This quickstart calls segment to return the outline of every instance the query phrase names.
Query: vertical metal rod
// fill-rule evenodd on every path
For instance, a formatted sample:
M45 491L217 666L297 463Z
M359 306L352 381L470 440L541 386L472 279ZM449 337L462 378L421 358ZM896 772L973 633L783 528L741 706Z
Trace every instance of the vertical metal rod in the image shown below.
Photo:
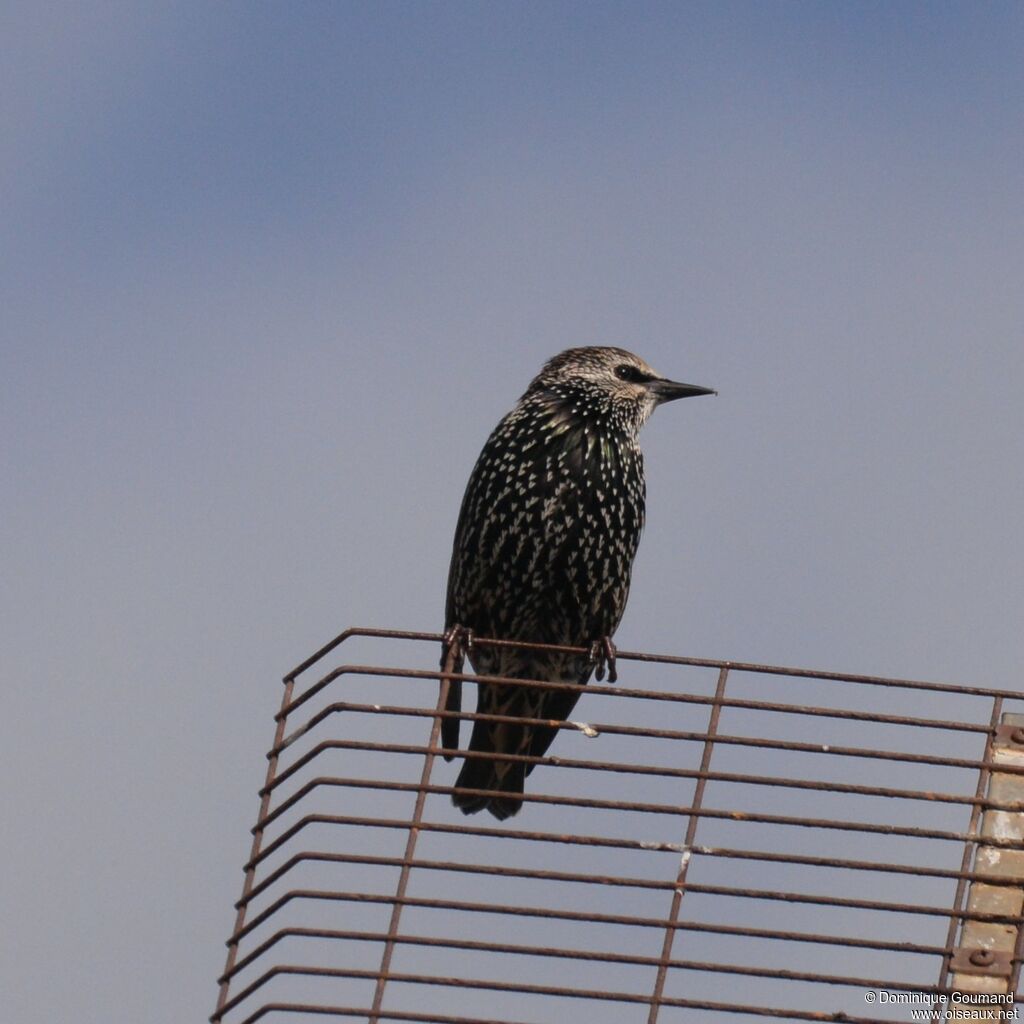
M1017 924L1017 933L1012 955L1011 974L1008 985L1007 991L1016 995L1019 987L1022 967L1021 959L1024 954L1024 920Z
M409 878L423 816L427 793L426 788L429 783L439 739L442 720L439 714L433 720L427 751L425 755L419 789L412 817L387 935L376 983L374 998L367 1024L377 1024L390 968ZM455 670L455 663L459 656L458 644L451 644L441 675L437 708L438 712L444 711L451 682L450 675Z
M1024 953L1024 920L1018 925L1017 934L1012 955L1011 976L1008 985L1008 992L1017 994L1020 981L1021 971L1022 966L1021 962L1021 958Z
M676 929L673 925L678 921L690 859L689 853L695 837L709 769L729 670L727 663L720 670L709 718L709 722L700 767L701 774L696 783L684 843L686 848L677 877L670 910L669 925L666 929L662 952L654 986L648 1020L648 1024L656 1024L663 995Z
M992 768L987 781L986 798L999 807L987 806L981 817L980 836L974 854L973 871L976 876L969 885L964 906L970 914L998 914L1002 921L964 920L960 928L955 955L950 966L951 988L980 1000L1008 996L1013 970L1011 959L1018 946L1023 923L1021 912L1024 884L1024 812L1004 809L1009 804L1020 806L1024 793L1024 779L1014 771L1023 765L1021 734L1024 729L1024 714L1004 714L991 753ZM995 1022L1012 1019L1012 1013L1005 1013L1003 1005L989 1004L970 1011L972 1019ZM947 1010L947 1017L961 1017L965 1015ZM995 840L1003 844L998 849L992 845Z
M279 756L277 752L283 740L286 726L286 715L280 713L275 730L274 740L268 760L267 772L248 863L233 931L228 943L228 951L215 1013L209 1018L213 1024L219 1024L228 998L230 985L230 974L234 967L238 953L238 936L245 923L249 897L253 888L256 870L255 862L261 850L264 829L262 825L268 811L271 798L271 787L275 779ZM281 706L282 713L287 708L291 700L295 682L295 672L284 678L284 690Z
M972 806L968 834L974 836L978 834L983 805L981 801L987 791L990 769L984 767L980 769L975 793L976 801ZM964 908L964 900L967 889L967 880L964 876L969 869L976 844L969 842L965 844L960 866L960 874L954 896L953 909L961 912ZM987 764L992 759L996 728L999 723L1004 699L997 695L993 700L989 732L987 737L982 760ZM961 919L956 916L951 916L945 944L948 950L954 947ZM943 956L938 982L938 988L944 988L948 985L951 954ZM945 1005L937 998L933 1001L931 1018L934 1022L941 1020Z

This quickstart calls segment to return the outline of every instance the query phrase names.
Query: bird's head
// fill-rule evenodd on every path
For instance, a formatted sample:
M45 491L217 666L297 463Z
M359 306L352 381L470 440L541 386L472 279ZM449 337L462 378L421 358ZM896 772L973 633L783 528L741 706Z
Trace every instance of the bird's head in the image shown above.
M668 380L635 354L621 348L592 346L568 349L550 359L531 383L524 397L548 395L563 403L569 403L573 414L583 419L597 419L626 430L637 431L658 405L680 398L717 393L714 389Z

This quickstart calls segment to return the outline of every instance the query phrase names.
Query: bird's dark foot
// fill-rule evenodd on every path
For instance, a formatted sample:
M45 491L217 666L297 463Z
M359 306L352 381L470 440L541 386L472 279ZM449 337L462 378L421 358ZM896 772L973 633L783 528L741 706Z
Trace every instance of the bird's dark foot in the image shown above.
M471 629L455 624L445 631L442 641L441 665L444 669L450 655L454 655L452 662L452 672L459 672L463 670L465 657L472 651L474 635Z
M607 667L609 683L615 683L618 679L616 662L617 650L610 636L606 636L593 642L590 647L589 656L591 662L595 667L595 675L598 681L602 681L605 676L606 665Z

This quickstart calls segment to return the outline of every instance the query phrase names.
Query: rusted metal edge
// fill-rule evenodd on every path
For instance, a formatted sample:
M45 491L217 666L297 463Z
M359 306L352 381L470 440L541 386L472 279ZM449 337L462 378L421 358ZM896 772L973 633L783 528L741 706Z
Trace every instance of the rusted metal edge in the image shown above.
M806 828L957 842L976 842L982 846L1013 849L1016 841L992 836L983 837L946 830L834 819L820 819L715 808L657 804L528 793L523 795L523 803L532 804L660 814L679 817L694 815L711 819ZM420 826L423 830L476 835L494 835L527 841L661 851L683 852L683 844L654 839L638 840L523 830L497 830L484 826L458 825L436 822L425 822ZM312 813L305 815L270 844L266 845L246 867L255 866L275 852L283 843L311 824L343 824L387 828L409 828L409 820ZM425 792L438 795L450 795L456 790L453 786L383 783L376 780L344 779L339 783L346 787L397 792ZM483 796L490 791L459 786L459 792Z
M772 665L761 663L667 655L617 649L617 659L641 662L717 669L727 668L731 671L785 676L869 685L884 686L987 697L999 697L1021 700L1020 690L970 686L932 681ZM286 676L285 681L295 678L350 637L420 641L440 644L444 637L442 633L405 631L368 627L351 627L340 634ZM474 636L474 645L577 654L589 654L589 648L494 639Z
M917 904L904 904L820 895L736 887L690 884L690 892L740 898L868 910L886 913L900 913L944 918L951 913L962 919L1015 924L1021 922L1021 915L1008 915L960 910L952 912L946 907ZM495 912L494 905L482 902L413 899L408 897L398 900L393 896L329 890L299 888L289 890L244 925L229 941L239 942L257 929L283 907L295 900L303 899L337 902L400 902L407 905L481 913ZM652 927L665 928L665 921L657 921Z
M488 760L550 766L578 770L686 779L704 778L722 782L819 791L832 793L966 805L980 805L987 809L1024 810L1024 802L1006 803L992 800L984 796L855 784L820 780L682 768L668 766L588 760L551 755L540 757L502 752L465 750L449 751L434 749L433 753L444 753L454 758ZM274 790L321 755L331 750L349 750L422 756L432 749L421 744L384 743L375 741L337 739L321 741L286 768L278 771L269 791ZM576 728L570 723L561 723L568 728Z
M844 756L975 770L993 766L984 760L958 758L904 751L873 748L848 747L830 743L812 743L747 736L720 734L716 736L716 743L837 756ZM292 730L281 743L272 748L267 756L278 756L283 750L334 714L345 712L372 715L412 717L434 717L436 712L425 708L405 705L367 704L345 701L336 701L325 707L301 726ZM657 729L594 721L588 724L595 734L624 735L645 738L705 742L708 733L693 730ZM439 716L468 722L483 721L516 724L541 724L560 730L579 730L578 722L461 711L443 711ZM1024 767L1008 766L1006 770L1014 774L1024 774ZM988 730L982 727L972 730L983 736Z
M960 721L905 716L813 705L763 701L750 698L730 698L720 701L722 707L813 717L959 732L988 732L988 726ZM579 684L529 678L456 672L448 675L452 681L474 683L499 684L513 688L605 696L620 699L636 699L667 703L702 706L715 704L715 696L625 687L594 682ZM385 666L360 664L345 664L333 670L279 711L277 716L286 718L332 683L347 676L367 676L423 682L438 682L442 676L439 670L393 668Z
M529 906L494 904L487 908L487 913L601 924L623 925L632 927L671 928L677 931L813 944L936 957L948 955L953 951L942 947L906 942L867 939L855 937L757 928L678 919L673 921L632 916L581 912ZM312 938L330 940L351 939L354 933L345 930L289 926L279 929L236 962L230 974L218 979L220 983L242 972L280 942L288 938ZM390 898L382 894L376 899L381 903L390 902ZM407 905L418 905L408 899ZM419 861L417 867L425 866Z

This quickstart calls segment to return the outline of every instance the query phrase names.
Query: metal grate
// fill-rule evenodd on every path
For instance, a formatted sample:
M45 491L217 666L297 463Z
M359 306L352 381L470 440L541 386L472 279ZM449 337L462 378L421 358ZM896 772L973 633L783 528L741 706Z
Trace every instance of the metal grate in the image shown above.
M544 1024L572 1012L596 1024L713 1020L746 1015L798 1020L887 1021L953 1017L954 990L1017 991L1021 960L1024 810L1024 698L1012 691L619 651L619 685L589 684L576 711L587 719L562 723L551 756L536 759L520 816L500 824L482 814L465 819L448 801L458 764L439 760L438 740L448 679L476 682L475 675L417 668L437 656L438 634L356 629L341 634L288 675L216 1012L214 1024L324 1018L487 1024Z

